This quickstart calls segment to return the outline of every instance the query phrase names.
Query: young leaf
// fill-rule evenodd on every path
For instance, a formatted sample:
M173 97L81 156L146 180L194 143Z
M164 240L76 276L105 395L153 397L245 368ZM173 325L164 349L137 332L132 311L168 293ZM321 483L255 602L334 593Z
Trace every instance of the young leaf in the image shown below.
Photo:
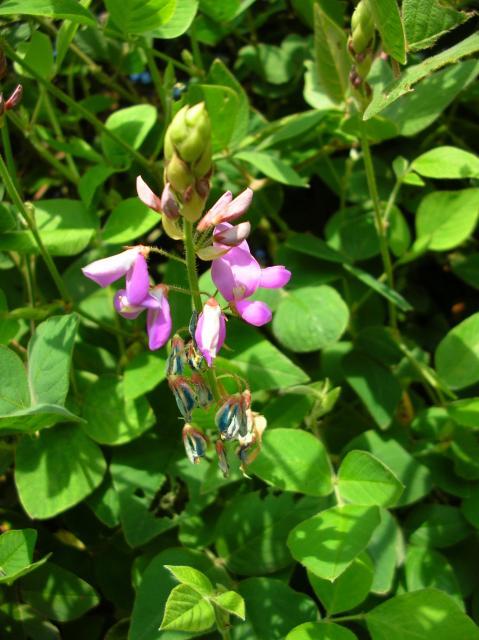
M338 475L338 485L340 493L344 500L355 504L368 505L374 505L386 507L394 506L397 502L404 489L404 487L391 470L378 459L368 452L362 451L350 451L341 463Z
M188 30L194 19L198 8L199 0L184 0L175 3L174 11L170 18L162 25L154 29L152 34L154 38L165 39L173 39L178 37L185 33Z
M213 607L209 601L204 599L202 595L192 588L185 584L180 584L172 590L166 603L164 615L160 630L170 630L194 632L206 631L212 627L215 622L215 615Z
M458 148L449 146L442 146L430 150L424 153L414 160L410 168L423 176L438 179L456 179L473 178L479 176L479 158L474 154Z
M315 55L315 70L321 84L329 98L336 103L343 103L349 88L349 73L351 66L351 60L347 51L347 37L343 29L329 17L319 4L314 3L314 33Z
M182 584L189 586L203 596L207 596L213 594L213 586L208 578L200 571L193 567L185 566L179 566L165 565L165 568Z
M211 598L213 602L227 612L243 620L245 619L245 602L241 595L233 591L227 591Z

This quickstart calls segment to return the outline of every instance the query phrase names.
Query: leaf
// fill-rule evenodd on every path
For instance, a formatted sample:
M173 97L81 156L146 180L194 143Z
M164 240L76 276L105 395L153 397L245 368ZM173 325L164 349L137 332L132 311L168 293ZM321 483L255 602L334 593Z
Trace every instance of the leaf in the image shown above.
M34 439L24 435L17 447L16 458L15 481L21 503L29 516L33 518L46 519L64 511L82 500L99 485L106 470L106 463L102 453L98 446L85 436L79 427L72 425L61 425L42 431Z
M232 350L230 359L226 359L225 355L218 357L216 361L218 367L222 369L239 375L248 379L249 384L252 390L266 390L286 387L297 384L301 384L309 381L309 377L278 349L250 326L232 319L228 324L228 337L227 344ZM224 348L222 353L226 354Z
M479 189L466 189L459 191L438 191L427 194L421 201L416 217L417 243L430 250L441 251L452 249L466 240L472 233L476 225L479 212Z
M413 308L409 302L399 293L367 272L360 268L347 263L343 263L344 270L351 274L367 286L383 297L391 302L400 309L405 312L413 310Z
M391 470L378 459L368 452L362 451L350 451L341 463L338 475L338 487L342 498L348 502L367 506L372 505L387 507L394 506L405 488Z
M447 594L435 589L425 589L396 596L377 606L366 614L366 622L373 640L449 640L453 638L460 638L464 640L477 640L479 636L479 629L470 618L463 613L454 601Z
M288 546L294 558L318 577L332 581L338 578L358 555L365 549L376 527L379 523L379 512L377 507L366 507L355 505L342 505L323 511L295 527L288 537Z
M289 532L299 522L317 509L317 503L306 497L296 504L291 494L269 495L262 499L257 491L237 497L224 509L217 523L216 548L218 554L224 561L229 570L242 575L257 575L274 572L291 564L292 558L285 543Z
M438 179L459 179L479 177L479 158L474 154L458 148L449 146L442 146L430 150L424 153L414 160L410 168L423 176Z
M155 418L152 410L146 398L142 396L130 401L125 398L123 381L114 375L104 374L93 384L88 389L84 400L83 413L86 423L83 427L85 431L92 439L101 444L118 445L128 442L138 437L155 423Z
M100 601L96 591L86 582L74 574L59 566L50 562L22 579L20 585L23 599L35 609L47 617L57 621L63 622L79 618L88 610L98 605Z
M213 152L218 152L227 149L234 132L238 117L239 103L239 97L237 92L230 87L204 84L192 85L188 95L194 103L204 100L209 115L211 120L212 140L212 148Z
M26 409L30 404L30 396L27 377L24 365L17 354L4 345L0 345L0 415L6 415L18 410Z
M27 408L13 412L5 416L0 417L0 428L5 435L9 432L18 432L31 433L54 425L60 422L82 422L81 418L75 415L62 406L49 404L38 404Z
M235 154L233 158L246 162L250 164L268 177L277 182L291 186L304 187L308 185L308 180L300 176L291 166L275 156L265 152L259 152L250 150L246 150Z
M365 600L372 586L374 571L374 565L369 557L367 553L362 553L354 559L347 569L333 582L318 577L312 573L308 571L308 579L314 591L326 610L328 616L353 609L358 605Z
M380 34L383 48L390 56L402 64L406 64L406 43L404 30L398 6L396 0L368 0L368 4L373 15L375 24Z
M157 112L154 106L142 104L124 108L116 111L108 117L105 123L106 128L115 134L128 144L135 150L139 149L156 122L157 118ZM101 146L106 158L111 162L113 166L126 168L130 166L131 162L131 157L128 151L121 147L106 134L102 132L101 139ZM118 4L127 5L128 1L139 2L140 0L115 0ZM141 5L145 4L144 0L141 0Z
M126 401L133 400L141 396L154 389L165 377L166 361L164 357L155 352L142 351L133 358L127 365L124 372L124 395Z
M152 210L141 202L138 198L127 198L119 203L113 210L110 215L102 232L103 241L108 244L126 244L144 235L155 226L160 224L160 215Z
M200 571L193 567L185 566L179 566L165 565L165 567L180 583L188 586L203 596L207 596L212 594L214 590L210 580Z
M100 163L87 169L80 179L78 186L78 191L82 201L86 207L92 206L97 191L100 186L103 185L108 178L115 173L115 169L102 163Z
M49 37L39 31L34 31L29 42L20 44L18 50L24 62L33 69L34 72L49 80L53 77L55 67L53 49L51 41ZM19 64L15 63L14 67L17 73L26 77L31 78L32 76Z
M402 10L408 50L413 51L418 51L433 46L439 37L469 19L470 15L460 11L455 10L452 6L448 6L438 0L404 0L402 4Z
M349 321L349 310L342 298L336 290L326 285L314 287L305 287L285 292L278 306L273 322L273 333L283 346L295 352L304 353L326 348L338 341L346 329Z
M0 9L0 15L30 15L41 16L54 19L68 19L83 24L91 26L95 26L95 20L89 11L83 7L75 0L4 0Z
M158 27L153 30L151 35L156 38L163 39L174 39L184 34L190 27L195 17L199 4L198 0L181 0L180 2L176 1L173 14L171 16L163 25Z
M166 603L164 617L160 629L165 630L169 629L182 631L199 632L208 630L215 622L215 615L213 607L209 601L204 599L202 595L187 585L181 584L172 590Z
M28 378L32 404L44 403L62 406L65 402L69 387L71 359L75 339L80 318L75 314L60 316L53 316L39 325L28 345Z
M479 312L467 318L450 330L438 345L435 355L436 366L439 377L453 389L461 389L469 386L479 381Z
M373 533L366 550L368 554L372 559L374 564L374 572L373 581L371 587L371 592L382 595L389 593L393 586L396 573L397 567L403 560L403 533L394 517L387 510L380 508L380 523Z
M313 496L324 496L332 493L332 472L327 453L320 440L307 432L297 429L284 429L278 428L271 431L266 431L263 440L263 448L261 453L258 457L248 468L248 473L253 473L273 486L282 490L298 492Z
M4 584L11 585L14 581L41 566L48 558L48 556L36 562L32 563L34 546L37 538L37 533L34 529L12 530L6 531L0 535L0 584Z
M408 517L405 528L410 532L410 543L440 548L451 546L459 542L468 536L472 532L459 509L448 505L432 504L424 504L417 507Z
M176 4L175 0L105 0L106 7L110 14L111 18L117 27L126 34L139 35L152 31L164 24L173 16Z
M329 621L321 621L319 622L311 622L305 623L296 627L289 632L285 640L357 640L357 638L353 632L346 628Z
M243 620L245 619L245 605L244 600L241 595L240 595L234 591L226 591L213 598L211 600L225 611Z
M358 352L353 352L346 355L342 361L342 367L347 381L357 394L376 423L382 429L386 429L390 426L402 394L400 385L388 368L365 355Z
M325 92L333 102L340 103L344 101L349 88L349 73L351 66L351 60L347 51L347 36L343 29L329 17L319 4L314 4L314 30L315 64L312 72L316 71L319 80Z
M447 411L450 417L458 424L475 429L479 429L479 398L465 398L451 402L447 407Z
M411 90L412 86L430 74L443 66L457 62L461 58L473 54L479 50L479 34L473 34L454 46L436 55L430 57L419 64L409 67L403 72L399 78L391 83L384 89L380 88L374 92L373 98L366 110L364 114L364 120L368 120L385 109L403 95Z
M428 587L434 587L449 594L456 602L461 609L464 610L464 606L458 582L453 569L446 558L439 552L429 548L411 545L408 548L405 561L405 570L407 589L409 591L416 591Z

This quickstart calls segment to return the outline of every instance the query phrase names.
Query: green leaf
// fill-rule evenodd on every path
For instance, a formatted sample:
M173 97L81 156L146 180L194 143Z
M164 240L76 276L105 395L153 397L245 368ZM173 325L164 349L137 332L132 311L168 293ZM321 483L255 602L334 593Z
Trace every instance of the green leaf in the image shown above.
M48 556L34 563L32 562L33 556L33 552L37 536L37 532L32 529L24 529L22 530L8 530L0 535L0 584L4 584L11 585L14 581L41 566L48 558Z
M95 590L88 583L69 571L52 563L48 563L33 573L23 578L20 584L23 599L35 609L47 617L62 622L77 619L90 609L98 605L100 600Z
M106 6L112 20L118 28L126 34L139 35L152 31L164 24L173 16L176 4L175 0L105 0Z
M393 419L402 394L400 385L388 368L365 355L358 352L353 352L346 355L342 361L342 367L347 381L355 391L378 426L382 429L388 429Z
M28 378L32 404L44 403L62 406L65 402L69 387L69 379L72 353L79 322L78 316L74 314L60 316L54 316L45 321L38 326L28 345Z
M41 432L35 437L23 436L17 447L16 458L15 481L21 503L29 516L33 518L46 519L64 511L82 500L99 485L106 470L106 463L102 453L98 446L85 436L79 427L72 425L62 425Z
M458 424L475 429L479 429L479 398L464 398L450 403L447 407L447 411L450 417Z
M366 614L366 621L373 640L451 640L451 638L460 638L464 640L477 640L479 636L479 629L469 617L464 614L454 601L447 594L435 589L426 589L396 596L379 605Z
M458 582L453 569L446 558L439 552L426 547L416 546L409 546L407 552L405 562L405 570L407 589L409 591L416 591L428 587L434 587L449 594L456 602L461 609L464 610L464 606Z
M110 244L124 244L129 243L139 237L144 235L155 226L160 224L160 215L152 210L141 202L138 198L127 198L118 204L111 213L102 232L102 237L105 243Z
M0 399L0 415L6 415L16 411L26 409L30 404L30 395L28 385L28 380L23 362L17 354L4 345L0 345L0 382L1 386Z
M365 549L376 527L379 523L379 512L377 507L366 507L355 505L342 505L324 511L301 523L292 530L288 538L288 546L294 558L319 577L333 581L339 577L359 554Z
M81 418L75 415L62 406L49 404L39 404L28 408L16 411L5 416L0 417L0 428L5 434L10 431L17 432L31 433L54 425L61 422L82 422Z
M241 595L240 595L234 591L226 591L211 599L213 602L227 612L243 620L245 619L245 602Z
M438 345L435 356L436 368L440 378L453 389L460 389L471 385L479 381L479 312L464 320L447 333Z
M394 517L387 510L380 508L380 522L378 526L375 530L366 549L368 554L372 558L374 565L374 572L373 581L370 592L383 595L391 591L393 586L397 567L403 560L403 533Z
M135 399L154 389L165 377L166 361L164 357L155 352L142 351L133 358L127 365L124 372L124 393L126 401Z
M456 10L451 6L447 6L438 0L404 0L402 4L402 11L408 49L411 51L418 51L433 46L438 38L450 30L466 21L472 15Z
M318 577L312 573L308 571L308 579L314 591L327 611L328 616L353 609L358 605L365 600L372 586L374 571L374 566L367 553L362 553L354 559L347 569L333 582Z
M274 155L264 152L259 152L250 150L246 150L235 154L234 158L250 164L255 168L268 177L277 182L291 186L304 187L308 185L308 180L302 177L288 164Z
M323 621L319 622L308 622L296 627L289 632L285 640L357 640L357 638L353 632L348 629L329 621Z
M349 310L342 298L336 290L326 285L314 287L305 287L285 292L283 297L280 301L273 320L273 331L276 338L287 348L300 353L315 351L330 346L339 340L346 329L349 321Z
M347 37L345 31L332 20L319 4L314 4L314 29L315 63L313 69L317 74L320 83L328 97L335 103L343 102L349 89L349 73L351 66L351 60L347 51Z
M20 44L17 50L26 64L33 69L34 72L49 80L53 77L55 67L52 43L49 37L40 31L35 31L32 36L29 42ZM14 66L16 72L28 78L33 77L19 64L15 63Z
M180 583L188 586L203 596L207 596L212 594L214 590L210 580L200 571L193 567L185 566L179 566L165 565L165 567Z
M151 35L156 38L163 39L174 39L184 34L190 27L195 17L199 4L198 0L181 0L181 2L176 1L173 14L171 16L163 25L158 27L153 30Z
M416 217L417 243L432 251L445 251L453 248L465 241L472 233L476 225L479 212L479 189L470 188L458 191L438 191L427 194L421 201Z
M135 150L139 149L150 131L156 123L157 117L157 112L154 106L142 104L124 108L116 111L108 117L105 123L106 128L114 133ZM131 155L108 136L102 132L101 139L101 143L103 152L108 160L116 167L128 168L131 163ZM119 4L127 6L128 0L115 0ZM132 0L138 2L143 6L145 4L144 0Z
M266 432L263 439L263 448L261 453L258 457L249 467L249 471L275 487L287 491L298 492L313 496L324 496L332 493L332 472L327 453L321 441L309 433L296 429L284 429L279 428Z
M394 506L405 488L390 469L370 453L363 451L350 451L341 463L338 475L338 485L341 496L345 501L366 506L373 505L388 507Z
M172 590L166 603L164 617L160 629L163 630L174 630L196 632L207 631L215 622L215 615L213 607L209 601L204 599L202 595L187 585L181 584Z
M283 640L292 628L306 621L315 621L318 616L318 610L311 598L294 590L281 580L266 578L251 578L240 582L239 591L245 600L246 608L246 621L238 626L238 637L250 640Z
M459 179L479 177L479 158L474 154L458 148L449 146L442 146L430 150L424 153L414 160L410 168L423 176L432 178L443 179Z
M303 519L309 516L317 510L317 501L305 497L299 502L295 502L291 494L268 495L262 499L257 491L239 496L224 509L217 523L216 545L217 553L224 561L229 570L242 575L258 575L275 572L291 564L292 559L285 542L290 530Z
M84 430L92 439L101 444L118 445L128 442L138 437L155 423L155 417L146 397L139 397L133 400L126 400L123 381L114 375L106 374L99 377L97 381L89 387L85 396L83 410L83 416L87 422L83 426Z
M473 54L479 50L479 34L473 34L452 47L434 56L428 58L419 64L407 68L396 81L395 80L384 88L380 86L374 93L373 98L363 115L366 121L381 112L403 95L411 90L412 86L430 74L443 66L457 62L461 58Z
M440 548L451 546L459 542L465 538L471 533L471 529L458 508L447 505L433 504L424 504L417 507L409 516L406 522L406 529L410 532L410 542L415 544Z
M0 9L0 15L29 15L40 16L55 19L68 19L83 24L91 26L95 26L95 20L88 10L83 7L75 0L4 0Z
M405 312L413 310L413 308L409 302L399 293L367 272L360 268L343 262L343 269L355 277L364 284Z
M209 116L211 120L212 134L212 148L213 152L217 152L225 150L228 146L234 132L238 117L239 103L239 97L237 92L230 87L204 84L192 85L188 95L192 102L199 102L204 99Z
M401 64L406 64L406 41L402 21L397 2L396 0L368 0L368 4L373 15L375 24L380 34L384 51Z
M216 361L219 368L239 375L247 379L252 390L266 390L286 387L297 384L301 384L309 381L309 377L278 349L251 327L241 322L231 319L228 324L228 345L232 350L230 359L226 359L224 349Z

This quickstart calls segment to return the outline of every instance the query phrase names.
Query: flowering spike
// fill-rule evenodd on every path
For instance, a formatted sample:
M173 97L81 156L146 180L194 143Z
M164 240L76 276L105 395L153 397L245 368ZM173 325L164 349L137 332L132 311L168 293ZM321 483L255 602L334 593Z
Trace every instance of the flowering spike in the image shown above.
M211 390L209 386L204 379L199 373L193 373L191 378L196 390L197 404L203 408L207 408L212 402L214 398Z
M191 421L191 413L196 405L196 395L185 376L170 376L168 379L169 386L174 396L179 410L186 422Z
M172 339L171 344L171 351L167 359L166 374L167 376L176 375L182 375L184 371L184 365L186 360L185 355L185 348L183 339L177 334L175 334Z
M205 454L208 441L205 435L200 431L196 429L189 424L185 424L182 431L182 437L187 457L192 464L198 464L204 456Z
M215 442L215 447L218 458L218 465L223 474L224 478L228 477L230 470L229 464L227 459L226 452L223 442L219 440Z

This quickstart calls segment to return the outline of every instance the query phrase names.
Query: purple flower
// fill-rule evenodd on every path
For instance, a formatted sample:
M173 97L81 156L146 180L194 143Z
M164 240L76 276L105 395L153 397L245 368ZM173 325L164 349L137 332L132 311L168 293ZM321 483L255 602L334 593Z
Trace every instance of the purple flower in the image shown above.
M197 326L195 332L195 339L199 349L210 368L213 361L224 342L226 333L226 321L224 316L218 303L214 298L210 298L205 304L202 311L199 316Z
M142 311L147 310L147 329L150 350L155 350L161 348L168 340L171 333L172 326L172 322L169 303L167 297L167 288L163 285L158 285L149 290L143 300L134 304L128 294L128 289L119 290L116 294L114 300L114 305L117 312L123 317L127 319L134 319L138 317Z
M199 222L196 229L201 232L212 226L215 226L223 222L229 222L236 219L244 214L250 206L253 196L253 192L249 187L234 199L230 191L225 192Z
M260 326L270 321L272 317L272 312L266 303L259 301L252 301L248 300L258 288L282 288L290 279L292 273L283 266L274 266L262 269L256 259L252 256L247 241L243 240L239 245L230 249L228 253L217 258L213 261L211 271L213 282L223 296L244 320L250 324ZM221 233L223 225L227 229L226 224L218 225Z
M127 288L133 286L135 292L129 291L133 295L132 299L144 298L148 289L148 276L146 260L145 258L148 254L148 248L141 245L138 245L113 256L95 261L84 267L82 271L84 275L95 282L102 287L106 287L115 281L126 275L127 277ZM142 287L141 292L137 287Z

